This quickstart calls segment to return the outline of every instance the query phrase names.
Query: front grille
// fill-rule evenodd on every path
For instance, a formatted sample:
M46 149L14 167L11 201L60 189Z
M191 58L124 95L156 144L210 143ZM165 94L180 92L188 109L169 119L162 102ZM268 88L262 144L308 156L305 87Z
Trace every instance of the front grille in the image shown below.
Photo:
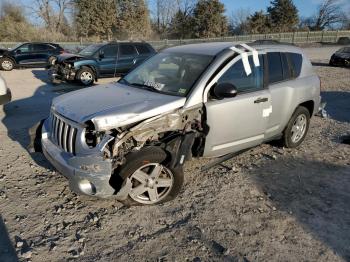
M75 145L77 134L78 129L74 127L67 123L64 119L60 117L55 114L51 113L51 138L54 143L65 151L73 154L74 156L76 153L75 149Z

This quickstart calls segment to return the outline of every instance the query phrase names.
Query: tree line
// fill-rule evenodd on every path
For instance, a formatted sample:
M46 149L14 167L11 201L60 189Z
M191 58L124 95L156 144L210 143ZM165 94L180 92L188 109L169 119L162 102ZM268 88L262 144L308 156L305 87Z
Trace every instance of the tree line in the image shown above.
M297 8L292 0L272 0L266 10L262 10L252 13L246 9L239 9L228 16L223 3L218 0L152 0L149 4L144 0L33 0L29 1L30 5L24 7L9 0L5 1L1 6L0 17L0 41L75 41L80 38L86 41L117 40L141 40L203 38L219 37L238 34L274 33L307 30L322 30L335 28L342 29L350 29L350 10L345 10L341 5L341 0L324 0L312 16L308 17L300 17Z

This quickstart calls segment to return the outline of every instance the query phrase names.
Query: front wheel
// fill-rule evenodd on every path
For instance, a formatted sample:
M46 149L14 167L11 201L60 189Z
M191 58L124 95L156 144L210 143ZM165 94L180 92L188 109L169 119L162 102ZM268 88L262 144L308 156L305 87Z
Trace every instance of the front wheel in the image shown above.
M86 86L90 86L94 83L95 77L95 75L93 71L89 68L83 68L78 71L76 78L82 84Z
M308 109L302 106L299 106L295 111L290 120L284 132L283 139L283 143L285 147L290 148L295 148L299 146L304 140L308 131L310 122L310 114Z
M14 63L11 59L7 58L3 58L1 59L0 60L0 68L5 71L11 71L14 67Z
M126 156L126 164L120 168L118 175L124 180L129 178L132 184L132 186L127 199L122 202L126 205L153 205L163 203L172 199L177 196L182 186L184 178L182 167L176 168L171 168L166 164L167 154L163 149L156 147L149 147L140 150L140 151L132 153Z

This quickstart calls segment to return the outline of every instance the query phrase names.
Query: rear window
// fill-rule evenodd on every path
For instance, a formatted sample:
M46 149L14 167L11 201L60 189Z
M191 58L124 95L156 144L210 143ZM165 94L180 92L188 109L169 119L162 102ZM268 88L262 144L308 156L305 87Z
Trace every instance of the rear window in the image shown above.
M135 45L136 48L139 54L147 54L151 53L151 50L145 45Z
M293 53L288 53L290 61L292 67L293 75L294 77L298 77L300 75L302 67L302 60L303 62L302 56L301 54Z
M271 84L283 81L283 71L281 58L281 54L278 52L267 53L268 62L269 82Z
M136 51L133 45L129 45L121 44L120 47L120 55L123 56L127 56L136 55Z

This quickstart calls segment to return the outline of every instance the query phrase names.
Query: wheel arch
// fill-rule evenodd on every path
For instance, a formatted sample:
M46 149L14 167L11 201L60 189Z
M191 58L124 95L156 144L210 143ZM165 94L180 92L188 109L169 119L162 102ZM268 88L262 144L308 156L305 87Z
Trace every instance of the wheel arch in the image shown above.
M308 110L310 114L310 117L311 119L314 113L315 106L315 102L313 100L309 100L304 102L303 102L298 105L297 107L302 106L308 109Z
M4 56L0 59L4 59L5 58L11 60L14 64L14 66L17 66L18 65L16 61L13 57L6 55Z

